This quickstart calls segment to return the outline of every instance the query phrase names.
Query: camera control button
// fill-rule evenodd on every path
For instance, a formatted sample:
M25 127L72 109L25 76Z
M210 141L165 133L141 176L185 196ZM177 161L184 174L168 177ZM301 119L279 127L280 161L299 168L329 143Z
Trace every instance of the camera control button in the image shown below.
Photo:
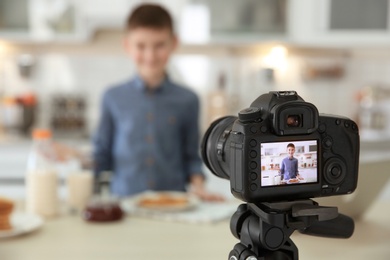
M250 163L249 167L254 170L255 169L257 168L257 163L253 161L251 162Z
M336 122L335 120L336 125L340 125L341 124L341 120L340 119L336 119Z
M260 129L260 130L262 133L266 133L268 130L269 129L265 126L262 126Z
M332 176L336 178L337 178L341 175L342 171L342 170L339 165L335 165L337 166L333 166L330 171Z
M250 154L249 154L251 158L256 158L257 156L257 152L254 150L250 151Z
M331 155L331 153L325 152L324 151L322 155L324 159L326 159L330 157Z
M326 125L322 123L322 124L319 125L318 130L320 133L324 133L326 130Z
M253 172L250 174L250 179L253 181L257 179L258 176L257 173Z
M255 134L256 132L257 134L257 127L256 126L252 126L250 129L251 133Z
M254 139L252 139L249 144L250 144L251 147L256 147L257 143L258 142Z
M252 183L250 186L250 190L252 191L256 191L258 187L257 186L255 183Z
M330 184L335 185L341 183L344 179L346 175L346 166L344 162L337 158L332 158L327 161L327 162L325 166L325 170L324 175L326 181Z
M325 148L330 148L332 146L333 142L331 138L330 137L326 137L323 141L323 146L324 144Z

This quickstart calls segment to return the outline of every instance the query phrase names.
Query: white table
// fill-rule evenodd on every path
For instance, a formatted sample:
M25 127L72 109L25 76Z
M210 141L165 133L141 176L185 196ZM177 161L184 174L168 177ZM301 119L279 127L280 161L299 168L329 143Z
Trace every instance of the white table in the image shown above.
M42 229L27 235L10 239L0 240L0 260L67 260L71 259L90 260L110 260L127 259L148 260L155 259L162 260L167 259L171 260L182 259L190 260L213 259L226 259L229 252L238 241L231 234L229 228L229 221L223 221L212 224L189 224L155 220L129 216L120 222L108 224L93 224L87 223L77 216L64 215L46 222ZM291 236L299 250L300 259L335 259L370 259L381 260L390 259L390 201L381 201L374 203L362 220L356 222L355 234L349 239L334 239L314 237L295 233Z

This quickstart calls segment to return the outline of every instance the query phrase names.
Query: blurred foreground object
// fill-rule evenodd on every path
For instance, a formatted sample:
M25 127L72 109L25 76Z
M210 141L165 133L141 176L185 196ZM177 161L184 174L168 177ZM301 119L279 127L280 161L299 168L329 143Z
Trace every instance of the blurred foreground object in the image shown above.
M109 176L103 174L100 179L94 184L98 186L94 196L87 204L82 214L85 221L92 222L108 222L117 221L121 220L124 216L124 212L120 205L119 199L112 195L111 194L109 188Z
M114 199L107 200L103 200L99 198L96 198L90 202L86 207L83 213L84 220L91 222L109 222L121 220L124 214L120 206L119 207L119 202Z
M78 170L80 171L75 171L68 174L66 182L68 193L68 197L67 202L68 206L72 212L79 212L84 209L84 208L91 197L93 192L93 174L89 171L84 171Z
M10 200L6 198L0 197L0 231L8 230L12 229L11 221L10 220L10 216L14 208L14 203Z
M44 217L55 217L58 213L58 176L56 170L55 172L54 163L55 159L51 141L51 131L47 129L35 129L32 134L33 140L33 144L28 158L26 178L26 208L29 213L34 213Z

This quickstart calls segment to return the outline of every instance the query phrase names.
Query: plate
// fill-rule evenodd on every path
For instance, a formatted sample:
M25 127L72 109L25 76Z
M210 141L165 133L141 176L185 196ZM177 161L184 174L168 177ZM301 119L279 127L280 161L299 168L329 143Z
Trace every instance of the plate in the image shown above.
M138 195L134 197L131 197L122 201L122 207L127 211L139 211L162 212L176 212L185 211L193 209L198 206L200 202L199 199L189 194L184 192L167 191L165 192L145 192Z
M1 231L0 232L0 238L6 238L13 237L28 233L33 231L39 228L43 225L43 219L37 215L33 214L16 212L11 215L11 223L13 227L11 230Z

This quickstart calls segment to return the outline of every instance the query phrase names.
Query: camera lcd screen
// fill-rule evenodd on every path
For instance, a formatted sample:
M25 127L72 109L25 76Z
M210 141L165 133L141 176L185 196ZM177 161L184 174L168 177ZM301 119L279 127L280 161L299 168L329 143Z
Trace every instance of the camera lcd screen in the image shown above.
M305 141L293 141L283 142L261 143L261 187L270 186L293 185L318 182L317 158L318 154L318 140L309 140Z

